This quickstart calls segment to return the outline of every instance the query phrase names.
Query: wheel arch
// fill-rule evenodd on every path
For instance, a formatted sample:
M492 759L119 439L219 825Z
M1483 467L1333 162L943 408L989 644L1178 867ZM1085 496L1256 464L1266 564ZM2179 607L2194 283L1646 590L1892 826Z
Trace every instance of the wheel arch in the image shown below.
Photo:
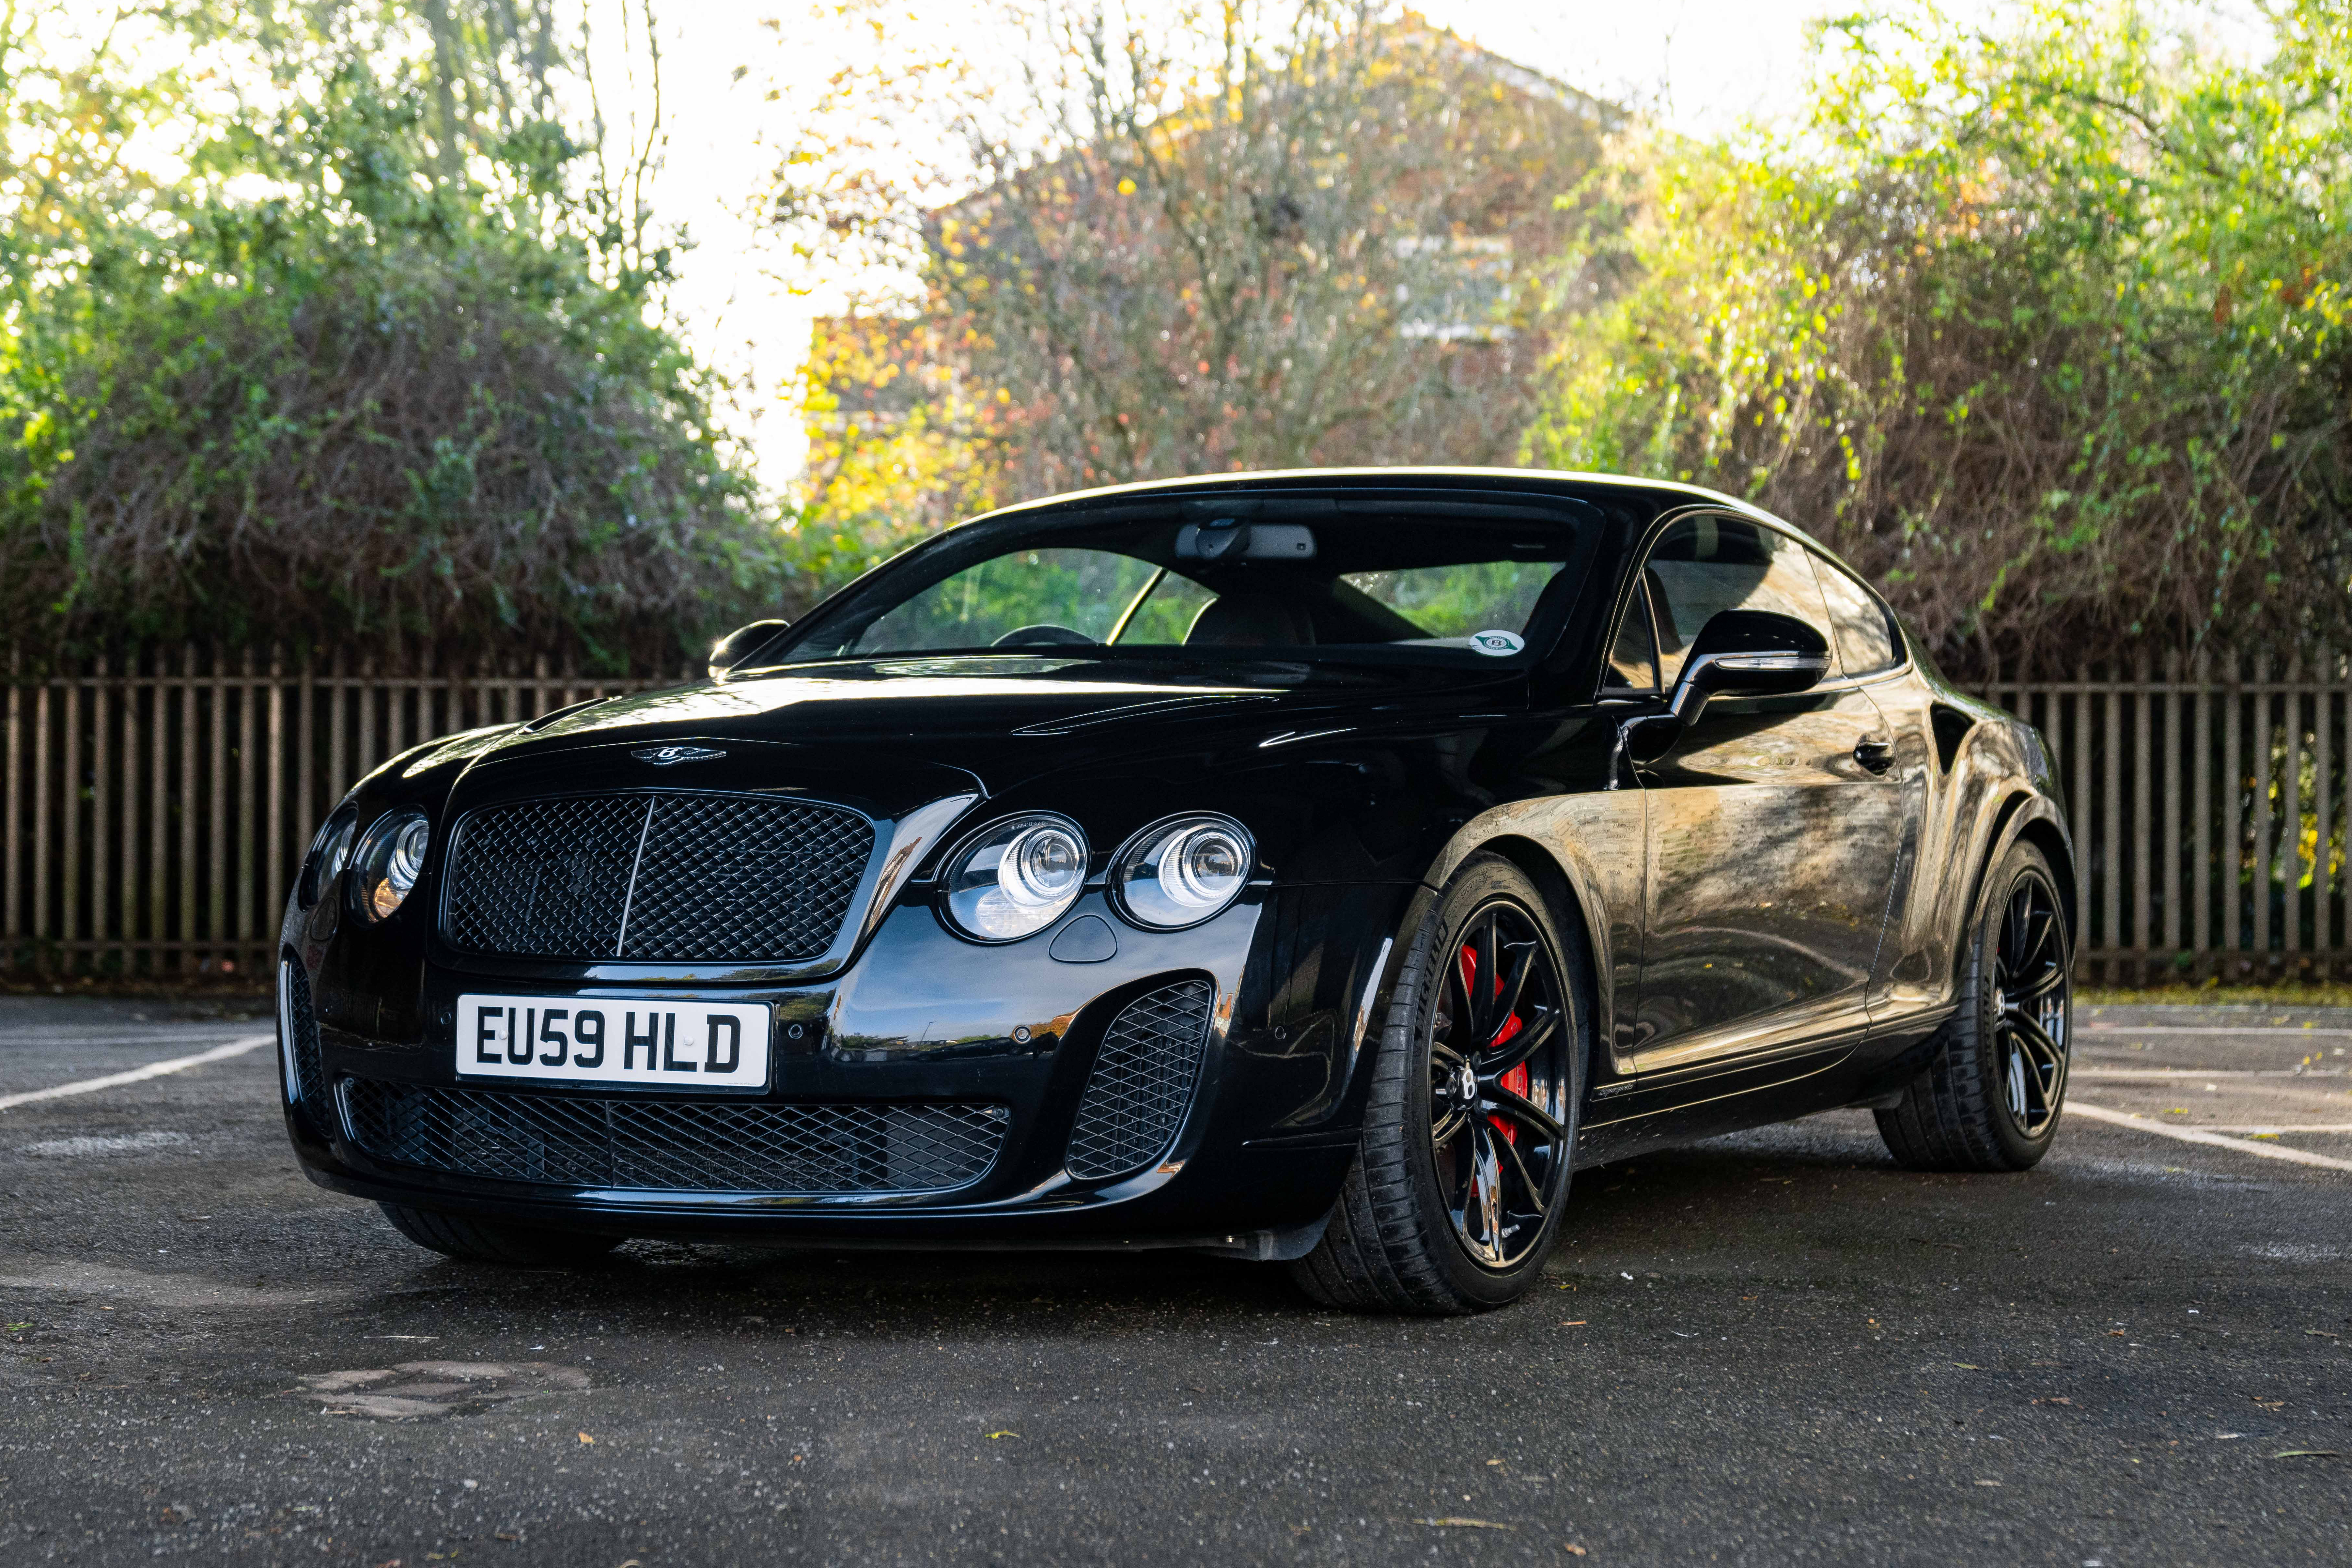
M2074 854L2068 832L2053 802L2029 790L2014 790L2000 805L1985 847L1973 870L1967 905L1970 917L1962 922L1959 938L1963 950L1975 927L1974 913L1984 896L1987 879L2013 845L2021 840L2034 844L2051 863L2064 919L2070 955L2080 954L2080 915ZM1964 950L1955 952L1956 963L1964 956Z
M1591 1014L1586 1068L1589 1084L1605 1042L1612 1037L1613 1019L1608 925L1590 867L1580 867L1572 856L1564 858L1554 847L1522 833L1505 830L1475 839L1460 835L1432 868L1426 885L1438 892L1473 855L1489 852L1512 863L1538 889L1556 921L1573 924L1583 939L1571 980L1580 985Z

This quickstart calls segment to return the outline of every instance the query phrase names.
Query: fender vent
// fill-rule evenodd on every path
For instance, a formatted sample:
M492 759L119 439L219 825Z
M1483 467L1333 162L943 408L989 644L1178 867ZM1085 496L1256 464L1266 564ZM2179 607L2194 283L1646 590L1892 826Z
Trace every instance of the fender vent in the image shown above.
M1213 989L1208 982L1191 979L1148 993L1128 1005L1110 1024L1098 1051L1073 1126L1065 1166L1073 1177L1091 1181L1105 1180L1141 1169L1160 1157L1174 1141L1200 1076L1209 1026Z
M1947 774L1950 773L1963 742L1978 721L1959 710L1937 702L1931 709L1931 721L1940 770Z

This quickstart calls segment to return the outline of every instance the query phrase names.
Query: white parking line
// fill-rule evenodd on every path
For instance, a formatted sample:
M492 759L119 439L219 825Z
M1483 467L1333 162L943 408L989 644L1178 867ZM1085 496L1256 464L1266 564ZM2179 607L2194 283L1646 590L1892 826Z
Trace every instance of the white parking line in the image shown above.
M122 1072L55 1086L46 1089L0 1096L0 1111L23 1104L72 1096L151 1079L244 1054L273 1043L276 1037L266 1034L243 1038L193 1055L152 1063Z
M2080 1026L2077 1032L2169 1036L2282 1037L2336 1038L2352 1035L2352 1028L2327 1026L2245 1026L2133 1025L2105 1022L2089 1022Z
M2127 1113L2068 1099L2063 1108L2068 1114L2078 1114L2098 1121L2136 1129L2184 1142L2232 1150L2255 1156L2352 1173L2352 1161L2316 1154L2296 1148L2252 1142L2190 1128L2170 1126Z

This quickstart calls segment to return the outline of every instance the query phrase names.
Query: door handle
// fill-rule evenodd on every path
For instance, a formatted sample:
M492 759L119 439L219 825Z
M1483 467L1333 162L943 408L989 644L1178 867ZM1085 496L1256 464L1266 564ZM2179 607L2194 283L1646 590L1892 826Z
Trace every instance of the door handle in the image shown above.
M1853 751L1853 756L1857 763L1871 773L1883 775L1895 764L1896 749L1892 742L1884 738L1867 737L1857 742Z

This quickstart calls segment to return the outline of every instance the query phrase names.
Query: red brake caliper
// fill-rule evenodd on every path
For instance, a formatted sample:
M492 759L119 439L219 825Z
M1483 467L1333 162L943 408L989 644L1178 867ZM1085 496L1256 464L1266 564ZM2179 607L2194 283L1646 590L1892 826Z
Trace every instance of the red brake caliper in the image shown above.
M1523 1062L1497 1079L1500 1088L1523 1098L1528 1094L1530 1083L1528 1068ZM1474 949L1466 944L1460 948L1459 960L1464 993L1466 998L1476 980L1477 959ZM1506 1021L1492 1041L1483 1043L1483 1048L1496 1048L1511 1040L1523 1028L1523 1021L1515 1011ZM1517 1128L1497 1117L1489 1116L1490 1124L1509 1142L1516 1143ZM1494 993L1499 996L1503 983L1499 972L1492 980Z

